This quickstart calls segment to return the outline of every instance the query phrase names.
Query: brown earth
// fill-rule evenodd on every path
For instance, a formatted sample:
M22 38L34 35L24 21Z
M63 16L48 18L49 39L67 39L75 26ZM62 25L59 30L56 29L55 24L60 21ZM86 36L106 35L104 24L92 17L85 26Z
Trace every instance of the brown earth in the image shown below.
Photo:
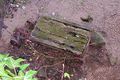
M120 67L119 63L120 57L119 59L120 55L119 53L120 51L119 45L120 47L120 31L119 22L120 4L119 6L120 2L119 0L32 0L26 4L25 7L26 7L25 9L19 8L18 8L17 12L14 13L14 18L11 19L7 18L6 18L4 22L8 26L7 31L5 29L3 32L3 36L1 41L0 44L2 46L4 45L3 49L1 49L1 51L3 50L4 52L4 48L9 42L9 40L11 36L10 33L12 34L13 30L17 27L20 27L24 25L25 21L29 19L30 18L37 19L39 15L50 15L59 17L63 17L68 20L79 23L79 24L83 24L81 17L85 17L89 15L93 18L93 22L89 24L86 24L85 28L86 27L91 28L91 29L99 31L103 33L106 41L106 44L105 49L99 51L99 49L93 49L90 53L89 52L87 57L86 55L86 65L85 63L86 68L84 67L87 72L86 77L87 80L119 80L120 78ZM107 60L105 56L105 59L103 55L111 55L113 60L115 60L117 56L118 59L117 64L113 66L107 65ZM96 60L95 57L93 57L89 55L91 53L95 54L99 53L101 58L98 58L100 62L101 63L96 63L99 62L94 60Z

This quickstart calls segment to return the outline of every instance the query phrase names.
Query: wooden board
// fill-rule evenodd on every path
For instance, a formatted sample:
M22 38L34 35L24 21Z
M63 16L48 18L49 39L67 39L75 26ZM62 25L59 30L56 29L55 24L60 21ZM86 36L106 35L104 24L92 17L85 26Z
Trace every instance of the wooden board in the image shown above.
M37 40L35 41L41 42L50 46L54 46L54 47L66 50L68 50L74 53L78 54L82 54L85 49L87 44L88 44L89 40L90 33L89 31L82 28L78 28L78 26L76 26L77 24L64 20L51 18L49 17L41 17L38 21L36 25L36 26L32 32L31 37L32 35L32 39Z

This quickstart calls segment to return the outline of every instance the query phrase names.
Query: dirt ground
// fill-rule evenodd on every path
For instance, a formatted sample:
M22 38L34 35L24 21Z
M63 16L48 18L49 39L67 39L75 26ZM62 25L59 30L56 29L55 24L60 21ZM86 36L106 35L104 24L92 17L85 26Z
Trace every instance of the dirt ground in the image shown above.
M18 9L15 13L14 11L14 16L11 20L11 18L5 18L4 23L8 26L7 30L3 30L2 38L0 44L0 46L3 46L0 49L2 51L4 51L8 44L12 33L13 33L13 31L16 27L20 27L24 25L26 20L30 19L31 18L36 19L34 20L38 19L38 16L43 15L50 15L60 17L62 17L68 20L81 24L83 24L82 20L81 22L81 17L85 17L89 15L93 18L93 22L89 24L88 23L85 27L95 30L99 31L105 34L104 35L106 41L105 50L104 49L98 52L101 54L106 54L111 55L113 60L115 60L117 57L117 62L114 66L106 65L106 58L104 61L103 58L105 56L102 56L101 60L100 60L102 64L95 62L93 57L91 57L87 58L85 66L87 65L86 69L84 70L87 70L86 79L89 80L120 80L120 62L119 64L120 57L120 53L119 55L120 50L119 45L120 47L120 29L119 24L120 14L119 16L120 10L120 0L32 0L28 2L27 3L25 6L25 9L19 8ZM95 54L95 52L97 53L99 49L95 49L92 53L92 50L91 53Z

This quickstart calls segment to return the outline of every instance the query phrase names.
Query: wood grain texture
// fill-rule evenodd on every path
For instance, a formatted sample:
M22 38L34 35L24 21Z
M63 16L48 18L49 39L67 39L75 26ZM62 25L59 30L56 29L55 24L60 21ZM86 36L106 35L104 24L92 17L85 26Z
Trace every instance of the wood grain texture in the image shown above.
M87 30L82 28L79 28L80 25L79 25L75 23L70 22L62 19L58 19L47 17L43 17L39 19L34 30L32 32L32 37L33 39L48 45L51 46L52 46L62 49L70 51L77 54L82 54L85 49L87 44L88 44L89 41L90 31Z

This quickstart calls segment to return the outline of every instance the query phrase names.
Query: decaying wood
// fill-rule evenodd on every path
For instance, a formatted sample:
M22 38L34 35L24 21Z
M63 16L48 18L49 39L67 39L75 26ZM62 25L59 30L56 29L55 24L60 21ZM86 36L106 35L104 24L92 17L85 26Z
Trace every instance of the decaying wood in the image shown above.
M93 40L95 35L93 34L92 35L91 37L91 33L93 33L91 30L84 28L80 25L66 20L62 19L53 18L44 16L45 17L41 17L36 24L36 25L33 31L32 30L31 39L45 44L46 44L50 46L54 46L54 47L70 51L76 54L82 54L86 48L86 47L89 43L91 39L92 38L93 38L92 40L95 42L94 45L97 41L95 40ZM95 39L98 39L100 39L97 35L98 38ZM99 40L98 40L98 44L99 42ZM93 32L95 33L95 34L97 33Z
M81 54L84 50L87 44L88 44L89 38L89 34L90 32L84 29L78 28L77 28L78 26L74 23L63 20L54 19L47 17L43 17L39 19L34 30L32 32L32 38L38 41L48 45L56 47L61 49L68 50L74 53Z

